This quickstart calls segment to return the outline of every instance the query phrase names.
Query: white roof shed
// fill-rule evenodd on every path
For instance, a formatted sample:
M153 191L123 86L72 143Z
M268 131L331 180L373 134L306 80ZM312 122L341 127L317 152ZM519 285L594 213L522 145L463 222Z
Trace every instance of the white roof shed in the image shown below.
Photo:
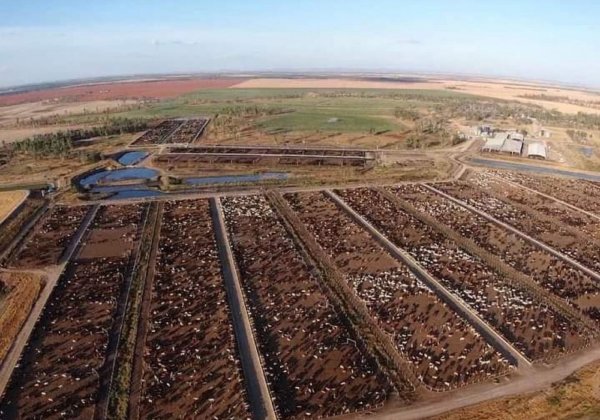
M533 142L528 144L527 149L527 156L530 157L536 157L540 158L547 159L547 148L545 144L541 142Z

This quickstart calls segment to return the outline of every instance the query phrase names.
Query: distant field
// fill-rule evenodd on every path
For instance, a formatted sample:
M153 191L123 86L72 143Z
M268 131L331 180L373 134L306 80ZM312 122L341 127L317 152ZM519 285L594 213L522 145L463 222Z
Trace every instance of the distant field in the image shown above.
M399 108L414 108L430 105L442 99L472 97L459 92L443 91L425 91L413 90L395 91L376 89L353 90L321 89L314 90L298 89L208 89L184 95L174 100L153 104L142 109L123 112L115 115L130 117L168 117L210 115L222 113L232 108L256 107L266 111L273 111L275 115L267 115L257 119L258 127L267 130L303 131L375 132L406 129L399 121L394 121L394 111Z
M51 133L59 131L71 130L75 129L84 128L84 125L77 125L55 126L36 127L30 128L20 128L0 129L0 142L12 143L12 142L24 139L35 135Z
M544 100L523 98L524 95L531 94L532 90L551 96L560 95L573 100L582 102L598 100L598 92L586 91L532 83L516 83L511 81L495 80L469 80L429 79L407 81L353 79L349 78L321 78L317 79L305 78L253 78L232 86L234 88L306 88L310 89L325 88L350 89L367 89L371 88L405 90L450 90L467 94L507 100L514 100L539 105L547 109L555 109L562 112L572 114L583 112L599 114L600 110L594 107L568 103L549 102Z
M206 88L221 88L230 86L244 80L237 78L228 78L226 79L196 79L174 80L163 80L107 83L84 85L33 91L13 94L0 95L0 106L12 105L24 103L58 99L62 102L70 101L74 102L104 100L156 98L172 98L191 91Z
M12 212L27 195L28 191L21 190L17 191L10 191L0 192L0 223L6 219Z

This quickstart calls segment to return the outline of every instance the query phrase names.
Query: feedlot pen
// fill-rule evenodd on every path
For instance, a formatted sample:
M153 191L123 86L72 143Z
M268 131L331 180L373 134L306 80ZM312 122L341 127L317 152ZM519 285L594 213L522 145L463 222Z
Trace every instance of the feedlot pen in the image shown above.
M550 200L526 196L515 186L504 189L496 177L451 184L411 185L319 191L168 201L150 224L150 203L103 205L92 215L89 206L51 206L16 248L7 264L14 270L50 270L61 265L75 247L29 339L17 369L6 372L11 377L0 398L0 418L68 416L105 419L108 399L122 402L124 417L173 417L250 418L260 410L269 418L327 417L403 406L460 388L468 391L503 376L532 375L540 362L551 363L584 351L597 342L600 307L600 283L576 267L436 192L437 188L501 219L573 257L592 271L598 268L591 256L597 245L585 237L600 232L596 219L567 211ZM444 289L533 365L519 369L500 347L434 289L398 257L393 255L337 199L371 224L377 232L405 252ZM244 309L234 306L230 281L239 287ZM76 233L88 214L94 216L79 244ZM140 270L150 274L140 286L131 286ZM267 384L263 393L248 387L255 382ZM536 182L525 178L512 180L537 187ZM259 355L251 366L247 354ZM129 358L118 355L135 348ZM224 261L223 249L234 257ZM248 320L249 327L239 324L241 317ZM158 130L177 130L168 124ZM554 217L551 225L543 217Z

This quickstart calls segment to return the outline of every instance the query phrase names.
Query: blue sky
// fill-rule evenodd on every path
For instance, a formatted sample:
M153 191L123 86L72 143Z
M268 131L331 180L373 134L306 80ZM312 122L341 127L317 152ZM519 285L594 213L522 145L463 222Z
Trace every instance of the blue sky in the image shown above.
M600 87L600 1L582 0L451 0L348 0L162 1L0 0L0 86L5 86L73 78L143 73L278 70L356 70L457 73L559 81Z

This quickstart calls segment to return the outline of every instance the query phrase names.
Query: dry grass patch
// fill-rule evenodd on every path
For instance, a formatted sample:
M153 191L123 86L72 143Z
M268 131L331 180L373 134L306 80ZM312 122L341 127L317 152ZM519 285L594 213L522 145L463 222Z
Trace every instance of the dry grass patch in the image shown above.
M16 191L10 191L0 192L0 223L2 223L28 195L28 190L18 190Z
M15 338L19 332L31 309L38 297L43 285L41 278L32 274L0 273L0 332L0 363L4 360Z
M528 395L498 400L455 411L435 418L437 420L516 420L520 419L535 420L564 419L600 419L600 363L596 363L573 374L562 381L555 383L548 389Z

